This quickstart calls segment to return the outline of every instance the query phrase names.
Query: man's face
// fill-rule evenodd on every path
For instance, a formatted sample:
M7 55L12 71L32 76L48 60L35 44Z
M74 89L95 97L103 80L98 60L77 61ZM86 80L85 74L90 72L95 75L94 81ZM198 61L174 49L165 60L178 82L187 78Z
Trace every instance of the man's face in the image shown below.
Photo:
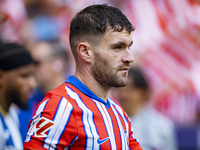
M128 83L128 72L130 65L134 60L134 59L129 49L132 44L132 36L125 29L121 32L113 32L113 30L109 29L108 29L104 36L100 39L100 43L94 47L94 58L93 62L92 71L94 78L100 83L106 85L110 87L119 87L126 86Z
M14 103L20 107L20 108L25 109L28 107L27 102L27 100L31 93L33 89L36 85L36 83L34 75L34 71L35 67L33 64L28 64L30 65L23 66L19 68L14 69L10 71L5 72L5 78L4 82L5 92L5 97L8 103L9 102Z
M35 74L36 80L41 87L46 86L46 84L52 81L53 77L55 74L52 66L54 61L54 59L52 59L52 56L50 56L51 47L48 44L44 43L39 43L32 48L31 52L33 57L38 63L36 67L36 71Z
M136 106L138 106L138 104L143 103L145 100L146 93L145 92L143 89L137 88L134 86L134 82L132 78L129 77L129 82L127 86L119 88L116 89L116 94L117 94L116 96L118 100L121 105L125 110L128 114L132 115L131 112L133 111L133 107Z

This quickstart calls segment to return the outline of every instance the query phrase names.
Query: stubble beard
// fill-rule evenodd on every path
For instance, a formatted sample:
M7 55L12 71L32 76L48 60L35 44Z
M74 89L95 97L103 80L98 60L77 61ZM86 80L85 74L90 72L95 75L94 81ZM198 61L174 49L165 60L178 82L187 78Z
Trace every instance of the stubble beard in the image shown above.
M122 66L121 66L114 68L108 64L110 63L104 60L97 54L95 56L95 63L92 69L92 73L93 73L95 79L100 83L106 85L110 87L123 87L127 85L128 83L128 77L127 73L122 74L124 75L120 75L119 76L118 71Z

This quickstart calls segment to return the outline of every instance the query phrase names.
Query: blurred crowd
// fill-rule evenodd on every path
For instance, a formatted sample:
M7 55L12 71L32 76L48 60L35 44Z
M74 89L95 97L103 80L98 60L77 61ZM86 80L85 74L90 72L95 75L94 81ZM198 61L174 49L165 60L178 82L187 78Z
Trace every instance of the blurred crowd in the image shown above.
M64 81L67 76L73 73L74 69L74 62L72 58L68 40L70 20L74 17L75 13L81 9L91 4L106 3L120 8L128 17L136 29L133 33L133 45L131 50L135 59L133 65L139 67L147 78L151 91L151 95L147 103L157 111L170 119L177 129L177 140L185 147L192 145L200 145L198 131L200 120L200 27L200 1L198 0L113 0L19 0L0 0L0 40L4 42L14 42L19 43L26 47L32 54L37 63L37 67L38 77L37 76L38 87L35 91L35 98L29 99L29 105L33 110L24 111L20 110L19 115L22 118L26 117L29 118L38 103L43 97L45 93ZM67 55L62 52L60 54L47 52L50 48L56 49L57 45L66 50ZM54 72L60 72L62 69L63 73L57 78ZM21 124L28 127L28 123L22 120ZM191 142L184 136L192 136ZM115 88L110 95L116 96ZM56 78L61 79L54 84L52 83ZM64 58L59 57L66 55L66 63ZM28 128L23 131L24 127L21 132L27 132ZM42 65L47 65L43 69ZM49 70L46 69L49 64ZM38 102L34 101L38 98ZM188 135L183 135L184 132Z

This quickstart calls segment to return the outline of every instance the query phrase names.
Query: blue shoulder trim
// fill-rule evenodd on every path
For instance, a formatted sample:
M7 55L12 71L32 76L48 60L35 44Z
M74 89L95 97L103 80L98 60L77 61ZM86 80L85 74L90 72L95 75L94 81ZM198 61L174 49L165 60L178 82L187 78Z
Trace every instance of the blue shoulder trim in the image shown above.
M107 99L107 103L102 99L98 97L88 88L79 80L75 77L76 76L71 75L66 82L67 83L69 83L73 85L77 88L83 93L92 99L94 99L104 104L108 107L110 107L110 103L108 97Z

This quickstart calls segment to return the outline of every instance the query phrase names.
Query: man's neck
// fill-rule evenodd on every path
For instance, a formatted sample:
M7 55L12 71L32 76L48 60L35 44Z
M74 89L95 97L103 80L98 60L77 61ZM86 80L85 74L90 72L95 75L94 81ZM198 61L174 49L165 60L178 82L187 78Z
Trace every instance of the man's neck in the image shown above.
M109 87L105 85L103 85L93 78L91 75L87 74L82 74L76 71L74 76L78 79L88 88L97 96L102 99L107 103L107 99L108 93L111 87Z
M5 109L4 106L3 107L1 103L0 105L0 113L4 116L6 116L8 112L8 109Z

